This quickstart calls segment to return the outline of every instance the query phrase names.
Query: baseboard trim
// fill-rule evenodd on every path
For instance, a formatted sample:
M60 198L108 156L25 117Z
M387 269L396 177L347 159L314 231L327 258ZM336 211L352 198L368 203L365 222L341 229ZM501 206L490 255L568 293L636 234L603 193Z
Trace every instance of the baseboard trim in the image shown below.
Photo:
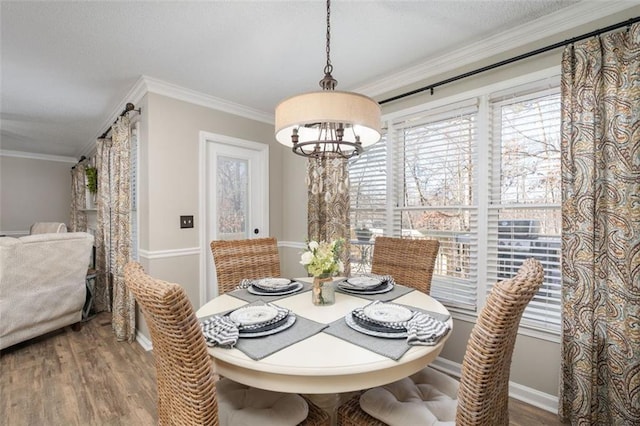
M138 330L136 328L136 341L145 351L149 351L153 349L152 343L149 339Z
M557 413L558 409L558 397L553 395L548 394L526 386L510 381L509 386L509 393L510 397L534 406L552 413ZM461 365L446 359L439 357L430 365L434 368L455 377L460 378L461 374Z

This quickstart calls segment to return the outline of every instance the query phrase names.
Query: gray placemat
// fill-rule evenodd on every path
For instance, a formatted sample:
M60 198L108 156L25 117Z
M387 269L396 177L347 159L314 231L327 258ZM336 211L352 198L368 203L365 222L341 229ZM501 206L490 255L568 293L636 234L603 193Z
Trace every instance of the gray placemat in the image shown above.
M329 327L321 331L344 340L369 350L373 352L387 357L396 360L400 359L411 347L407 342L407 338L387 338L372 336L356 331L347 325L343 317L329 324ZM426 313L442 321L448 320L449 315L429 311L421 309L415 307L407 306L408 308Z
M243 352L252 359L259 360L318 333L329 326L316 322L301 316L297 316L296 321L293 326L281 332L268 336L253 338L240 338L234 347Z
M370 300L379 300L385 302L393 300L410 292L415 290L415 289L401 285L395 284L392 290L386 293L367 295L354 293L341 290L336 284L335 287L336 292L338 292L349 295Z
M316 322L307 318L296 315L296 322L289 328L280 332L267 336L251 338L246 338L240 337L234 346L241 351L254 360L258 360L268 356L284 348L314 335L328 327L328 325ZM240 307L220 312L200 318L199 321L202 322L213 316L220 315L226 315L234 310L250 306L257 306L266 304L261 300L257 300ZM272 303L271 299L266 303Z
M303 284L303 288L297 292L283 295L275 295L271 296L267 295L257 295L250 293L245 289L240 289L231 291L226 294L248 302L262 301L271 302L284 298L296 295L311 290L312 284L300 281L297 281Z

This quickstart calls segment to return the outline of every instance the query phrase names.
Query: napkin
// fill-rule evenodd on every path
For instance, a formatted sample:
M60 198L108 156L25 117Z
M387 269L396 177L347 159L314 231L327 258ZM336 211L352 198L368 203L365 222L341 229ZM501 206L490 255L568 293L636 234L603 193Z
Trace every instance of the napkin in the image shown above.
M432 317L426 313L416 312L412 318L407 323L407 333L408 331L407 342L410 345L424 345L428 346L436 344L440 338L446 334L449 330L449 325Z
M246 289L252 286L254 281L255 280L249 279L242 279L238 285L236 286L236 290L239 289Z
M236 324L231 319L226 316L219 315L215 315L200 323L206 342L208 346L218 346L232 348L236 343L239 337L239 330Z

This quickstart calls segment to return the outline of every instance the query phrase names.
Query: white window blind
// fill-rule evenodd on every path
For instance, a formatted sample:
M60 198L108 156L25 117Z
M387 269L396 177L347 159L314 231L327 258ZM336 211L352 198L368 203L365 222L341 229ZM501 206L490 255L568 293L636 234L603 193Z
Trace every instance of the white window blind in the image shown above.
M461 104L452 105L443 110L429 112L393 123L394 141L398 150L395 163L396 179L396 206L394 220L393 235L408 238L421 238L438 239L440 247L430 293L449 306L475 312L477 297L477 206L475 193L477 150L476 126L478 111L475 100Z
M561 232L560 187L560 90L556 87L522 95L515 94L491 102L492 121L491 136L493 143L491 163L499 172L490 183L490 193L487 254L489 261L487 292L491 290L492 282L513 277L524 259L534 257L542 263L545 273L545 280L541 289L527 307L521 322L537 328L556 330L560 327L561 304L560 299L561 280L560 257Z
M386 216L388 195L387 186L387 169L386 162L387 154L386 135L383 135L382 139L368 149L364 153L349 160L350 202L351 249L351 267L352 273L361 273L370 272L371 250L371 241L375 236L383 234L386 227Z
M362 155L352 158L349 162L350 198L351 202L351 225L353 229L363 227L381 229L385 229L385 216L387 201L386 141L385 136L380 141L371 147Z

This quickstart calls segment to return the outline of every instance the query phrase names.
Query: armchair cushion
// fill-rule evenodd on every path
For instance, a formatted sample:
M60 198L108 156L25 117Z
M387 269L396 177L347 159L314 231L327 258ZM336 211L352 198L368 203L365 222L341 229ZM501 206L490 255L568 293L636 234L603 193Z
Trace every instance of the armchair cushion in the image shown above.
M220 426L253 426L257 424L264 426L276 426L297 425L307 418L308 412L308 404L300 395L268 391L250 387L227 379L222 379L215 384L218 398Z
M411 376L389 384L371 389L363 393L360 399L361 408L367 413L391 426L400 425L417 424L435 426L455 425L455 420L457 404L456 396L459 384L456 380L431 368L426 368Z

